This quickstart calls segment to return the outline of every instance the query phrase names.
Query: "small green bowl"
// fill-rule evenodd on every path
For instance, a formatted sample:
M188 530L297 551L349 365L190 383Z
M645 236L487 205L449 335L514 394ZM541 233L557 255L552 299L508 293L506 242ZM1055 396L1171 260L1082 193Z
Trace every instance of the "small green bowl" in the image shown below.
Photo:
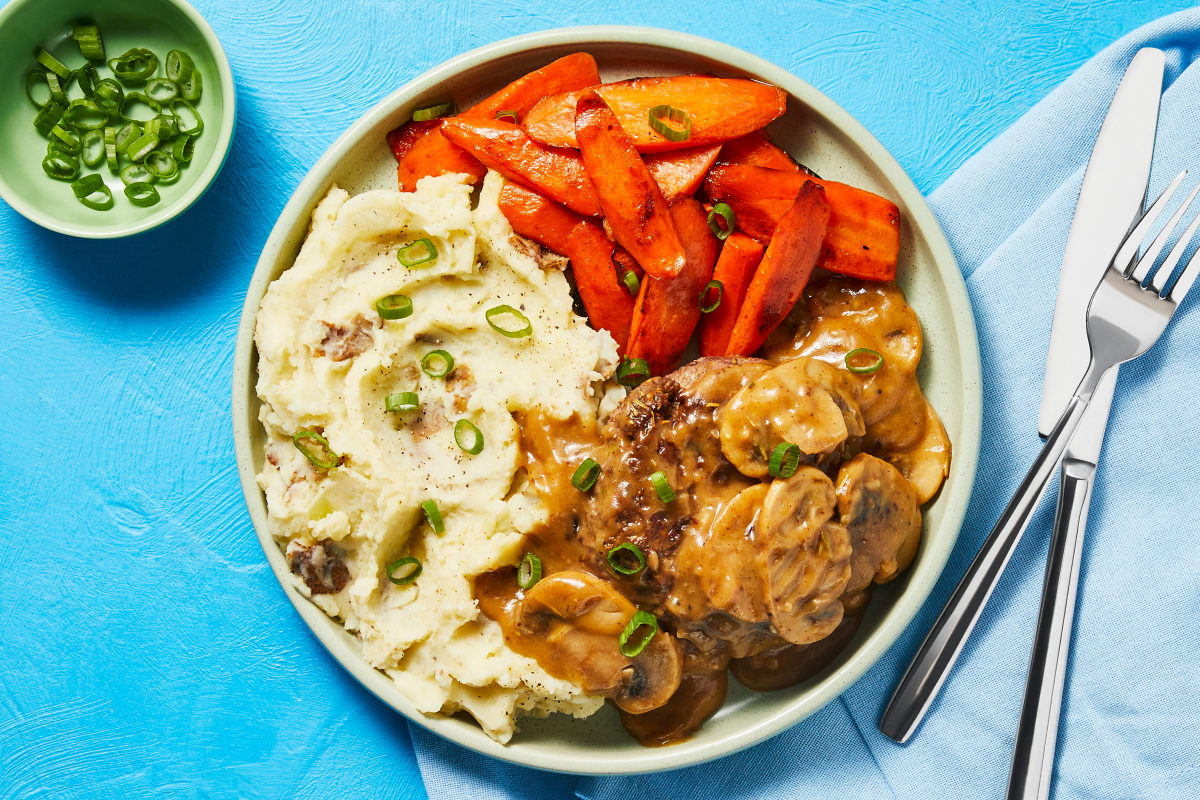
M118 238L154 228L182 213L203 194L219 172L227 154L235 119L235 92L228 61L213 31L194 8L182 0L53 0L13 0L0 11L0 80L9 82L0 100L0 196L26 218L48 229L83 238ZM76 200L68 182L50 179L41 168L48 141L32 126L36 109L25 96L26 73L36 65L35 52L43 46L72 69L85 63L70 33L72 20L93 20L100 28L108 59L135 47L150 48L162 60L169 49L180 49L191 56L203 79L203 92L196 108L205 122L191 163L183 167L176 182L158 186L161 202L149 208L134 207L123 194L124 183L104 166L84 169L84 173L99 171L114 195L115 205L105 212L89 209ZM101 76L109 76L108 67L100 67ZM79 96L73 84L71 96Z

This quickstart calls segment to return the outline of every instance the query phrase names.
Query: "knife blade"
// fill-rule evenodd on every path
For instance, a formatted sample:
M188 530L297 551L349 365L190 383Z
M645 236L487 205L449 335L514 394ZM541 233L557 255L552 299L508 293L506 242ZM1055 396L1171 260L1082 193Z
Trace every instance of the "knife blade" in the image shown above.
M1038 428L1044 436L1069 401L1075 373L1081 376L1088 356L1086 326L1082 323L1088 299L1078 287L1090 285L1107 265L1106 261L1142 211L1149 179L1165 63L1163 52L1148 47L1134 56L1112 102L1087 169L1065 251L1048 356ZM1098 389L1078 431L1068 447L1060 471L1059 497L1049 550L1043 590L1006 795L1007 800L1047 800L1050 793L1060 711L1069 651L1081 557L1094 478L1118 373L1114 368Z
M1154 50L1135 57L1131 75L1122 80L1101 129L1084 180L1068 238L1055 313L1054 329L1046 380L1059 406L1052 406L1047 427L1052 427L1067 405L1086 368L1089 349L1083 323L1091 293L1086 287L1095 286L1122 241L1144 199L1161 86L1163 55ZM899 742L905 742L916 730L960 653L1021 535L1005 536L998 526L985 542L908 665L879 721L879 731ZM1098 405L1108 409L1116 371L1099 386ZM1158 63L1159 85L1147 101L1143 87L1149 85ZM1076 365L1065 346L1082 346L1084 358ZM1102 438L1105 415L1082 433L1093 435L1098 424Z

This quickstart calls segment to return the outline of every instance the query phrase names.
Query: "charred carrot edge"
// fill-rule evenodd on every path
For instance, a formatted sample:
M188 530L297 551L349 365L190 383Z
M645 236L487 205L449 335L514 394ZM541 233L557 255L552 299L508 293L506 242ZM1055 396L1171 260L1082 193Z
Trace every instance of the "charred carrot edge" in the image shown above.
M620 353L624 354L629 336L634 308L634 299L620 282L614 257L615 246L604 234L600 226L589 220L581 220L567 236L565 254L570 260L575 282L590 322L595 329L608 331L617 342Z
M419 122L411 121L388 133L388 142L398 163L398 183L402 191L413 191L419 178L459 172L469 174L474 182L481 180L486 171L478 161L448 141L440 132L441 120ZM598 84L600 79L594 58L589 54L580 52L562 57L542 68L524 75L460 115L491 119L500 110L514 111L520 118L545 97Z
M780 221L773 237L749 285L726 349L726 355L748 355L756 351L795 305L817 264L830 219L830 207L823 188L813 181L806 181L800 188L795 201Z
M685 76L642 78L600 85L593 90L578 90L542 99L524 118L525 127L535 139L551 146L578 147L578 140L573 122L579 99L585 91L596 91L611 108L639 152L648 153L687 148L730 140L761 128L786 111L786 93L776 87L745 79L731 79L700 75ZM687 114L691 124L689 138L674 142L651 128L648 117L650 109L661 105L668 105Z
M712 278L722 284L721 300L717 308L701 318L699 337L699 348L701 356L721 356L726 354L728 343L752 277L764 254L764 247L754 239L740 232L735 232L728 237L722 247Z
M511 224L515 232L540 244L561 255L566 255L567 240L574 228L583 220L581 216L538 193L512 182L506 182L499 194L498 207Z
M682 273L670 279L647 278L643 283L634 312L629 349L630 355L646 359L652 374L665 374L676 366L684 352L700 319L700 295L712 276L717 254L717 243L707 226L706 215L699 202L690 197L681 197L672 203L670 208L674 223L685 243L686 265Z
M530 187L584 216L594 216L600 213L601 207L580 155L572 151L547 147L533 140L517 125L504 121L458 117L445 120L441 129L447 138L483 163L511 180Z
M819 266L830 271L869 280L895 280L900 241L899 210L894 203L876 194L841 183L755 166L717 164L705 179L704 190L710 198L728 203L735 212L738 229L766 244L770 241L778 222L790 207L803 183L809 181L824 187L831 211L829 227L822 251Z
M595 91L587 90L579 99L576 123L583 166L599 201L599 206L610 226L615 240L630 253L650 276L664 278L677 276L685 267L686 257L667 203L657 183L613 113Z

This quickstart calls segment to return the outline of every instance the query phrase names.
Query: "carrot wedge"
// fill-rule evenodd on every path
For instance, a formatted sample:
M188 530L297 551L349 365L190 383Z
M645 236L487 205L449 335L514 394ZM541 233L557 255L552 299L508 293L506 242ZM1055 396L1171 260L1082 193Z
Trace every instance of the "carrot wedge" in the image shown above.
M572 151L547 147L534 141L518 126L506 121L457 117L445 120L441 129L447 139L471 154L486 166L496 170L510 180L529 186L581 215L594 216L602 211L579 154Z
M707 227L707 217L700 203L691 197L681 197L671 204L670 211L685 247L686 265L683 272L670 279L647 278L642 284L633 317L629 348L630 356L645 358L653 375L665 374L675 367L683 354L701 317L700 296L712 276L716 254L716 240Z
M749 355L758 349L778 324L790 313L817 264L831 216L831 210L823 188L815 182L807 181L800 187L795 201L782 218L750 283L726 348L726 355Z
M721 150L720 144L699 147L645 156L644 161L660 188L665 198L669 201L681 196L689 196L694 194L715 162Z
M534 241L561 255L566 255L567 239L576 226L583 221L583 217L531 190L512 182L506 182L499 193L498 206L516 233Z
M398 163L398 181L401 191L413 191L419 178L456 172L469 174L476 183L487 173L482 164L446 139L440 130L442 119L423 122L411 121L388 134L388 142ZM545 97L598 84L600 80L594 57L582 52L568 55L523 76L464 112L461 116L491 119L500 111L511 111L522 117Z
M727 202L735 212L737 228L765 244L770 241L777 225L793 203L803 183L810 181L824 188L831 215L818 266L833 272L869 280L895 280L900 241L899 210L890 200L849 185L808 176L754 166L717 164L705 179L704 190L712 200Z
M594 91L587 91L579 99L576 121L582 164L616 241L626 249L650 276L661 278L675 277L684 269L686 258L667 203L657 183L612 111Z
M609 332L617 343L619 352L624 354L629 336L634 308L634 299L620 282L614 257L615 246L604 234L600 226L589 220L581 220L570 233L567 239L564 253L570 260L575 282L592 327Z
M722 283L722 291L718 307L702 317L699 334L699 347L701 356L722 356L726 354L728 343L752 277L763 256L764 247L754 239L740 232L735 232L728 237L723 245L713 273L713 279Z
M803 172L808 173L807 169L803 168L784 151L773 143L759 130L725 143L717 160L723 164L737 164L751 166L758 166L795 173Z
M744 79L729 79L698 75L640 78L597 86L595 90L611 108L639 152L648 153L680 149L726 141L756 130L783 114L786 109L786 93L776 87ZM587 90L577 90L543 99L524 117L524 126L533 138L549 146L578 147L574 120L579 99ZM672 141L650 127L649 110L659 105L668 105L687 114L691 122L690 136L684 141Z

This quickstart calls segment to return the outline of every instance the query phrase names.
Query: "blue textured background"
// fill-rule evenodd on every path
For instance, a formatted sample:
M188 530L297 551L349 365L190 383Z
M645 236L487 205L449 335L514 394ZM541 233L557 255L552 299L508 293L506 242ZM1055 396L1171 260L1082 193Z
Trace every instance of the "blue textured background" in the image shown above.
M889 147L924 192L937 187L960 164L1110 40L1155 17L1189 5L1185 0L855 2L656 3L537 0L527 12L493 0L412 3L327 0L197 1L226 47L238 87L239 123L227 165L209 193L184 217L152 233L118 243L77 241L38 229L0 203L0 290L6 313L0 344L0 468L0 531L0 797L423 797L405 723L341 671L292 612L261 555L237 486L230 430L230 367L238 313L255 260L280 209L307 169L350 122L403 81L461 51L518 33L565 25L604 23L646 24L688 31L744 47L795 72L839 101Z

